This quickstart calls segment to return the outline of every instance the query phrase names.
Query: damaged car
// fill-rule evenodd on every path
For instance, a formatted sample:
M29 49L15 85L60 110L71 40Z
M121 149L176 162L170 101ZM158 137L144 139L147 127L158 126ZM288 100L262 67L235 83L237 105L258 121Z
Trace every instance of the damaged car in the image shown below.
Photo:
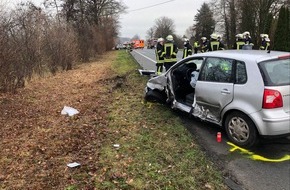
M214 123L224 128L230 141L239 146L246 147L251 147L256 145L261 137L275 137L286 136L290 134L290 72L290 52L285 52L273 51L269 52L258 50L226 50L195 54L180 61L174 65L165 73L161 75L153 77L148 81L145 90L145 100L169 104L172 109L179 109L205 121ZM194 72L198 72L197 82L194 87L191 84Z

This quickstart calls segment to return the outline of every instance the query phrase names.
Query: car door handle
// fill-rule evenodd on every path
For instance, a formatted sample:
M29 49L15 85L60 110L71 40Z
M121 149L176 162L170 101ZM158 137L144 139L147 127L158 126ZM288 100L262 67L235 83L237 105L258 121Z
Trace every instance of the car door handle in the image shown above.
M231 93L228 89L224 89L220 91L222 92L220 93L225 94L230 94Z

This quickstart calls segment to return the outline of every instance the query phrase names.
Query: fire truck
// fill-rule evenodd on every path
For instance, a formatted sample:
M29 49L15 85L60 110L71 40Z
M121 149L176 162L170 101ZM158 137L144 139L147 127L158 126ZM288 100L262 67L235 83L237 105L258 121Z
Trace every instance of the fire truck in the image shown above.
M143 49L144 47L144 40L133 40L132 42L134 50L135 49Z

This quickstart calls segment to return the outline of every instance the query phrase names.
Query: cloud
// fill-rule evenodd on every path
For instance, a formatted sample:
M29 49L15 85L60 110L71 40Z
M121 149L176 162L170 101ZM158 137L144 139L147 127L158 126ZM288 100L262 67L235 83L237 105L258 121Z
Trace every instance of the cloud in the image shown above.
M146 32L149 28L154 26L155 20L159 18L164 16L173 19L175 26L176 34L182 36L188 28L194 24L194 17L197 13L197 11L205 0L177 0L169 2L164 0L157 0L159 1L153 0L141 1L133 0L123 0L123 3L128 6L128 13L121 16L120 23L122 27L120 31L122 37L133 37L136 33L142 38L146 38ZM154 7L146 8L145 7L158 4L163 2L168 2ZM142 7L146 9L135 11L129 11L134 10L142 8Z

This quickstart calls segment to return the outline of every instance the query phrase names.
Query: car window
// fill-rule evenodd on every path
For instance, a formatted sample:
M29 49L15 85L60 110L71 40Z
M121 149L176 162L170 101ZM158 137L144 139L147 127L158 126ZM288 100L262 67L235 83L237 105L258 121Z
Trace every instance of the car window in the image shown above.
M200 78L198 78L202 81L220 82L224 82L229 83L233 81L232 78L232 70L233 60L222 58L207 58L200 74Z
M244 62L237 61L236 64L236 84L242 84L246 83L247 79L246 67Z
M268 61L260 63L259 64L260 69L262 73L264 82L266 86L272 86L286 85L290 85L290 59L284 59L282 60L278 60Z
M190 67L190 65L195 63L197 67L197 70L199 70L202 64L203 60L203 59L201 58L197 59L192 59L184 63Z

